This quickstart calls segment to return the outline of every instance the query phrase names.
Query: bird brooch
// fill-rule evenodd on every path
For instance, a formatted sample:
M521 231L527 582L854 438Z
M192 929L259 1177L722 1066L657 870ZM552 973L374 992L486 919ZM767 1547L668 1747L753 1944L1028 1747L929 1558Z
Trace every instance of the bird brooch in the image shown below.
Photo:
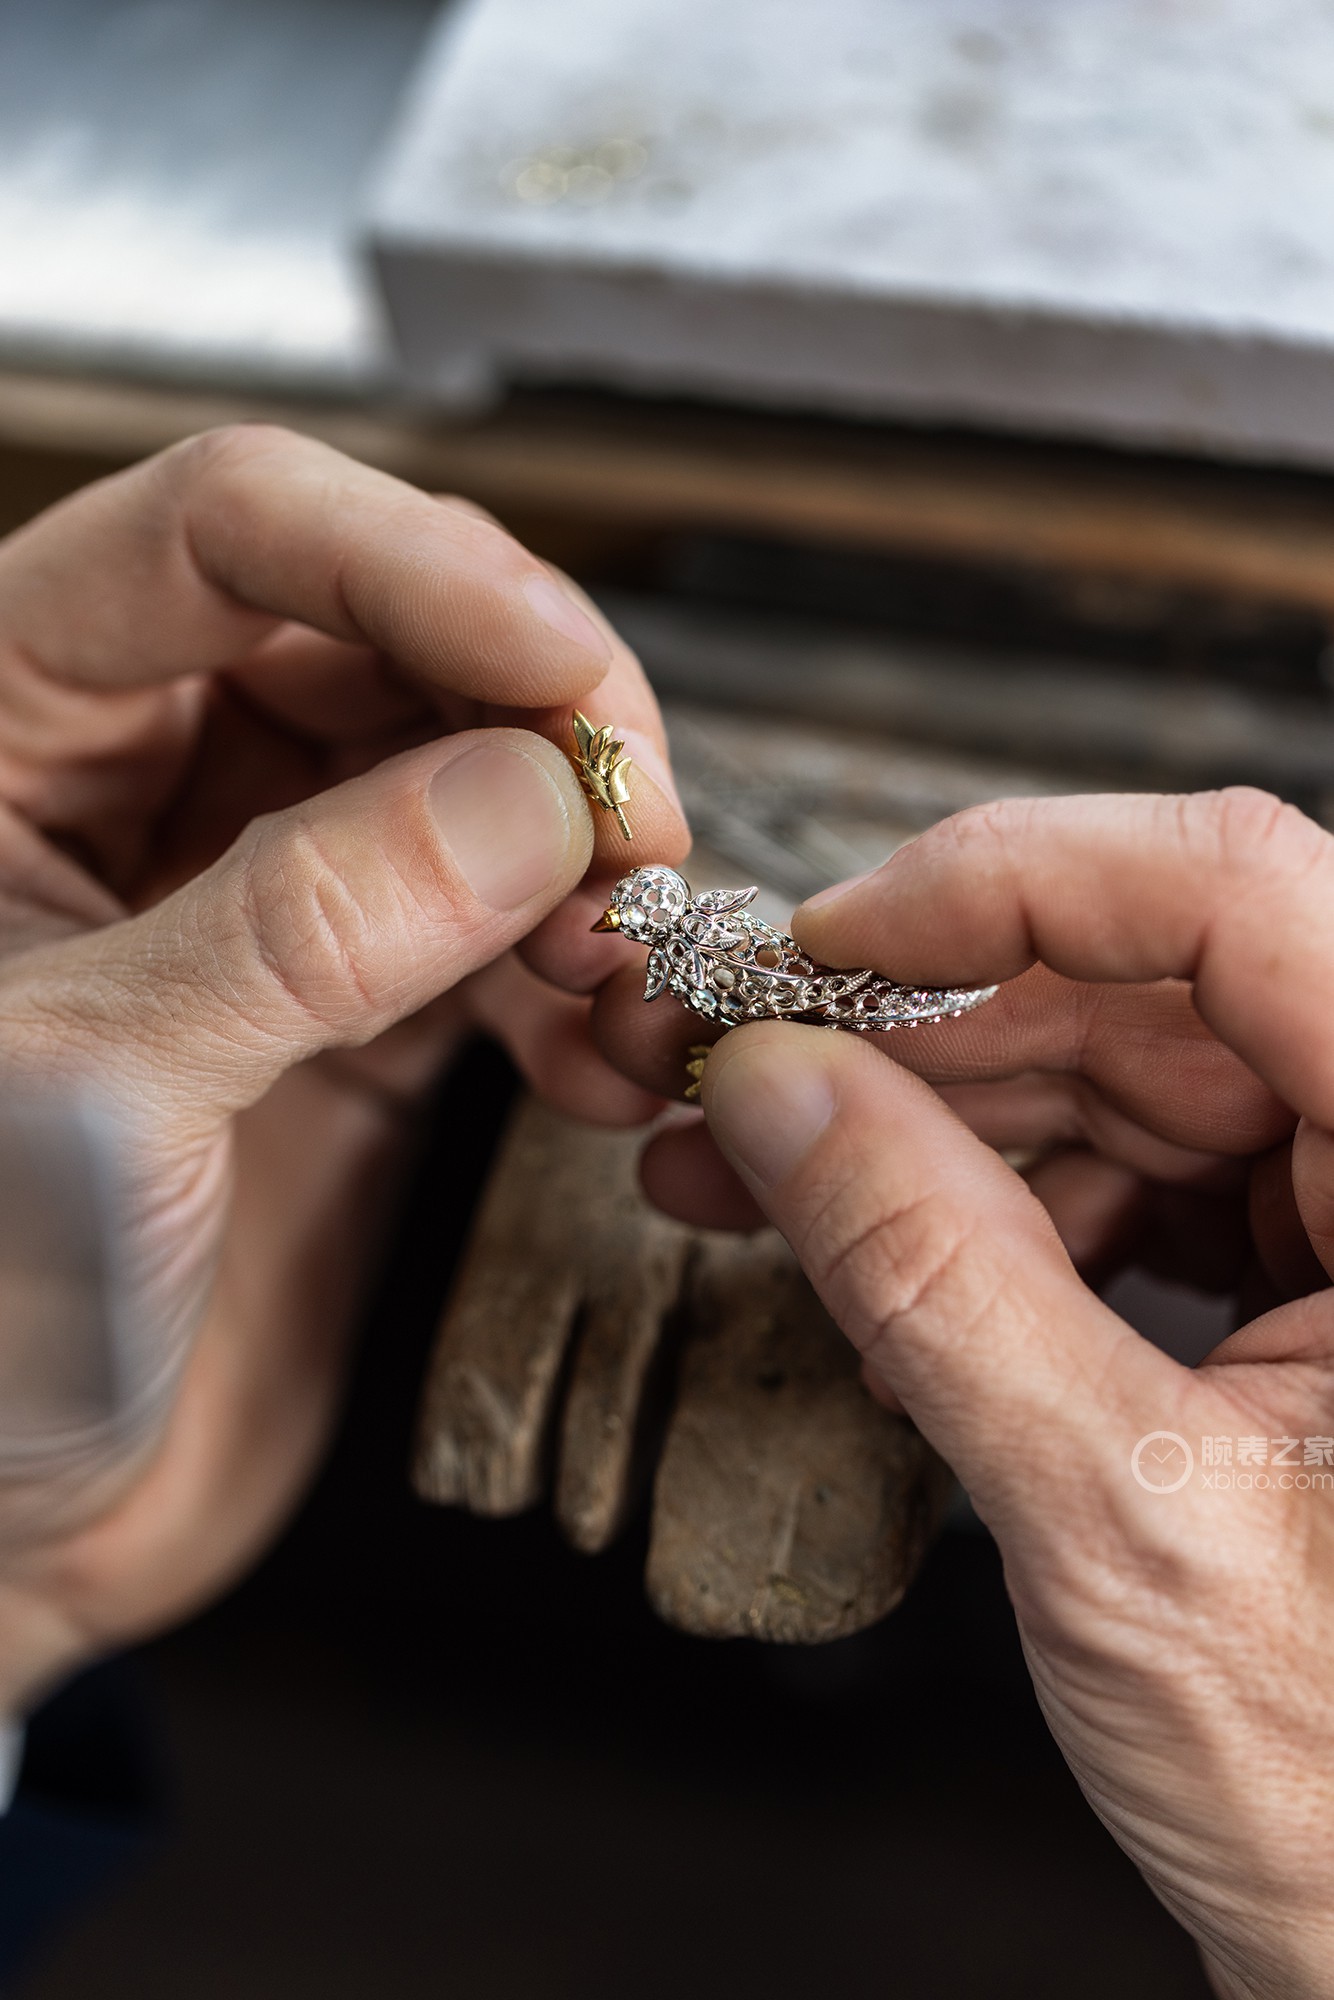
M761 1019L786 1019L864 1033L935 1023L961 1015L991 998L998 988L939 988L902 985L866 969L841 970L824 966L802 952L793 938L749 911L758 887L707 890L695 896L686 880L670 866L649 863L621 878L595 931L613 931L649 948L645 1001L652 1001L668 990L699 1015L726 1028ZM630 764L610 725L596 729L576 710L573 720L576 769L591 801L615 815L624 838L632 837L625 812ZM696 1096L707 1050L703 1045L691 1049L689 1096Z
M652 863L621 878L595 931L614 931L649 948L645 1000L652 1001L668 990L699 1015L728 1027L761 1019L787 1019L864 1033L935 1023L964 1014L992 997L998 988L935 988L898 984L867 969L839 970L817 963L800 950L793 938L748 911L758 888L714 889L694 895L685 879L671 867Z

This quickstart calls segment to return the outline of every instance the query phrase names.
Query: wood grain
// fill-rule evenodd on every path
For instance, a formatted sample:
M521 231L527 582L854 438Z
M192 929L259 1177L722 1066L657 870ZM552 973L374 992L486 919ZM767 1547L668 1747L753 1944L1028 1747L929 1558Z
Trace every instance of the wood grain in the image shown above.
M549 1490L555 1457L558 1514L575 1545L591 1550L603 1546L619 1525L632 1488L640 1403L665 1318L676 1304L692 1233L656 1213L637 1192L636 1161L643 1135L580 1126L528 1097L514 1111L490 1177L456 1284L444 1315L423 1394L413 1479L424 1497L490 1515L510 1515L533 1505ZM561 1388L568 1370L570 1389L560 1416Z
M598 1208L596 1260L585 1271L584 1309L561 1419L553 1500L557 1521L573 1546L594 1554L613 1541L647 1481L666 1342L699 1234L658 1215L638 1192L636 1157L644 1135L612 1135L573 1126L568 1133L568 1157L588 1166L596 1154L596 1172L581 1171L578 1199Z
M825 1315L783 1243L771 1231L747 1240L687 1229L661 1218L638 1194L634 1161L643 1136L582 1127L525 1098L508 1126L441 1331L424 1392L414 1477L422 1497L492 1515L515 1513L551 1493L558 1523L576 1548L596 1553L618 1533L651 1470L645 1459L658 1440L661 1379L680 1339L679 1393L669 1412L653 1493L648 1590L661 1615L690 1633L812 1643L845 1635L885 1615L905 1590L937 1519L949 1475L909 1425L877 1407L860 1386L854 1354Z
M679 1395L656 1478L647 1583L654 1607L671 1623L696 1635L810 1644L844 1637L883 1617L899 1602L931 1538L951 1485L947 1469L911 1425L873 1402L860 1383L855 1354L827 1316L782 1239L766 1231L755 1238L716 1238L701 1246L690 1286L692 1331L684 1354Z

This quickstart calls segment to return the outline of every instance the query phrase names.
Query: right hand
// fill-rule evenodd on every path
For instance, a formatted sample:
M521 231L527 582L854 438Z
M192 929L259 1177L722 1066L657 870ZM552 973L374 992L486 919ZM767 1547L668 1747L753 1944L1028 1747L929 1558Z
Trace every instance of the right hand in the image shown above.
M1334 1987L1334 1308L1334 838L1277 801L1244 790L1200 797L1012 801L961 815L920 837L872 876L799 912L793 926L804 950L835 965L871 964L913 984L1013 983L961 1021L875 1042L778 1021L726 1034L705 1067L703 1109L729 1178L710 1168L702 1127L658 1139L651 1171L658 1190L698 1219L703 1187L778 1224L882 1393L892 1395L954 1467L996 1537L1040 1703L1091 1804L1200 1945L1216 1990L1231 2000L1328 2000ZM1203 1240L1219 1271L1263 1265L1273 1301L1191 1371L1149 1346L1081 1281L1042 1201L902 1060L932 1076L970 1079L961 1105L995 1142L1067 1141L1045 1198L1090 1252L1104 1233L1097 1199L1081 1219L1077 1185L1146 1183L1230 1202L1228 1240ZM1176 1486L1137 1447L1174 1453ZM1289 1472L1256 1470L1254 1440ZM644 1040L633 1073L654 1074ZM609 998L604 1034L622 1019Z

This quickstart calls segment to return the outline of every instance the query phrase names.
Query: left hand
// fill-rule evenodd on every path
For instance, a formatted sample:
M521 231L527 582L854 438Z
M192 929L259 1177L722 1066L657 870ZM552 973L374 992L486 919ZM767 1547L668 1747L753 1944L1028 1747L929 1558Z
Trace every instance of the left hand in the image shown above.
M257 426L200 437L76 495L0 545L0 1079L7 1089L90 1088L127 1120L134 1252L152 1295L142 1314L170 1395L132 1437L78 1436L61 1466L0 1462L0 1714L23 1706L79 1659L171 1620L224 1585L275 1530L308 1475L333 1417L347 1339L424 1090L469 1025L485 1025L559 1105L615 1123L644 1120L658 1100L611 1072L589 1041L587 992L616 953L586 933L616 873L687 846L654 700L633 658L573 589L473 507L429 497L299 437ZM590 815L567 758L573 703L618 726L635 758L634 843Z

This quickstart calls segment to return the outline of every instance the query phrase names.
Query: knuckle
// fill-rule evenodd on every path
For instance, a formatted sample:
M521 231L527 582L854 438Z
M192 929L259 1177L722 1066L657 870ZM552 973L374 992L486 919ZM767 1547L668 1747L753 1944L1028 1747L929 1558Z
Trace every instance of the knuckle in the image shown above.
M281 425L265 422L246 423L234 422L196 433L173 446L163 455L164 466L185 486L193 486L244 469L277 452L291 450L299 441L295 433Z
M434 492L432 497L438 505L459 516L497 531L508 540L514 539L495 514L480 503L464 495L452 492Z
M1240 785L1188 798L1183 805L1184 831L1188 844L1197 845L1201 831L1217 864L1231 872L1303 872L1329 855L1330 835L1294 806L1259 788Z
M855 1220L821 1260L817 1284L864 1353L870 1352L906 1322L932 1316L943 1295L956 1292L960 1268L968 1253L971 1223L934 1191L897 1208Z
M971 855L980 846L989 846L1004 838L1004 802L991 801L971 806L942 820L927 836L954 851L962 858Z
M939 841L950 859L972 872L984 867L990 872L1008 865L1014 843L1023 837L1042 801L1018 798L1006 798L978 803L942 821L921 839Z
M264 979L323 1035L348 1044L369 1039L393 1018L393 1010L378 993L373 971L378 935L383 930L344 867L334 857L308 820L281 823L271 819L256 822L241 852L240 908L249 943Z

